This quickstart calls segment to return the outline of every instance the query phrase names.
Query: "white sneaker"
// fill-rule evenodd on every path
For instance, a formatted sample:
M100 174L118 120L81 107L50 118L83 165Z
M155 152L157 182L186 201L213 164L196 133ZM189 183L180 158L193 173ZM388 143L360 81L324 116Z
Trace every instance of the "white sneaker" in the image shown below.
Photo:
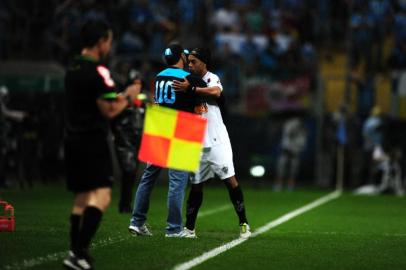
M240 225L240 237L243 238L249 238L251 235L250 226L246 223L244 223Z
M145 224L139 227L134 225L130 225L129 228L128 227L130 233L135 236L152 236L152 234L149 230Z
M86 257L81 257L77 256L74 252L70 251L69 252L68 256L63 262L63 266L68 269L75 270L92 270L94 269L91 262L91 259Z
M183 230L177 233L169 233L171 234L166 233L165 236L165 237L172 238L197 238L197 237L194 230L190 230L185 227Z
M185 227L184 228L182 232L183 236L181 237L188 238L197 238L197 236L195 232L195 230L191 230Z

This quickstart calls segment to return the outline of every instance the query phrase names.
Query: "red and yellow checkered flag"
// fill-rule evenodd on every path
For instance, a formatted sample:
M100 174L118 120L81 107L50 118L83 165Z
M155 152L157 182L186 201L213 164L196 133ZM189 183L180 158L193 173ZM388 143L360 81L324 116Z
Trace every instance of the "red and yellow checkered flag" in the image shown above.
M207 119L195 114L190 113L153 105L148 105L146 111L144 129L138 158L142 161L154 164L158 166L187 171L194 172L198 169L199 165L205 132L207 124Z

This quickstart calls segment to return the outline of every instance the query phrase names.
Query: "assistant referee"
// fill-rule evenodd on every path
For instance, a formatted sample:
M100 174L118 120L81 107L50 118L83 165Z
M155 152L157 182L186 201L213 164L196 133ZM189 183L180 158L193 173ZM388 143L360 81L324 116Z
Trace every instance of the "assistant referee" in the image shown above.
M90 243L97 230L103 214L111 201L111 189L113 181L113 173L109 137L109 121L123 111L131 102L140 89L140 85L131 85L120 95L115 90L115 84L110 75L109 69L100 63L110 52L113 36L111 28L106 22L99 20L92 20L85 23L81 30L82 51L80 55L75 58L65 77L66 103L65 150L65 158L67 174L67 185L69 190L75 194L70 220L70 237L71 249L67 258L62 262L67 269L94 269L88 251Z

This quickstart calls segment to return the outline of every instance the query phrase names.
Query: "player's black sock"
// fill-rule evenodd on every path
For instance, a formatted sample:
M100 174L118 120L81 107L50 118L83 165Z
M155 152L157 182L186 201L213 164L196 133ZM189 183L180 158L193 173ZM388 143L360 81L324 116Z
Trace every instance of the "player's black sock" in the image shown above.
M93 238L99 226L103 214L101 210L95 207L89 206L85 209L83 216L82 227L81 226L79 245L79 253L84 253L85 255L89 247L91 239Z
M203 200L203 194L202 190L194 190L192 189L189 194L189 197L187 201L186 223L186 228L191 229L189 230L194 230L198 212Z
M80 227L82 219L82 215L75 214L71 214L70 219L70 247L72 251L76 251L78 248L78 244L80 229Z
M240 224L244 223L248 223L245 212L244 200L242 191L238 185L236 188L232 188L230 185L226 185L228 189L230 198L234 206L234 208L239 218L239 222Z

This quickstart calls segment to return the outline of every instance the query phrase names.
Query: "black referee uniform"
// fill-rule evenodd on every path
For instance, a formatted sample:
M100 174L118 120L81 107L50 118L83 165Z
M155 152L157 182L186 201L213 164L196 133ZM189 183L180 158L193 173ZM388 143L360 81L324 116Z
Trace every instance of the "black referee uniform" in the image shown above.
M100 112L96 102L97 98L104 98L106 99L115 98L117 94L114 89L114 84L111 80L108 69L94 60L83 56L78 56L67 72L65 79L66 99L66 118L65 157L67 173L67 181L68 189L76 193L84 192L103 187L112 187L113 175L112 162L108 138L109 132L109 122Z

